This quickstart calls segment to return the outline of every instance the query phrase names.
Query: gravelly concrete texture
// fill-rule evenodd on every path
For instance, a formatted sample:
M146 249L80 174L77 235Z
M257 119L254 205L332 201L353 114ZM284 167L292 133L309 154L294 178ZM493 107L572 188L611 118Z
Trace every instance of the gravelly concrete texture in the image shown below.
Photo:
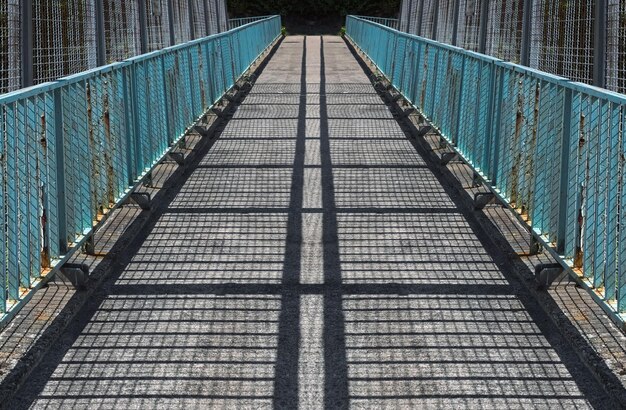
M128 253L128 261L93 299L16 396L10 407L57 408L351 408L610 408L614 406L529 293L517 281L511 265L498 255L489 237L472 222L393 119L341 39L334 37L287 37L213 148L201 161L159 218Z

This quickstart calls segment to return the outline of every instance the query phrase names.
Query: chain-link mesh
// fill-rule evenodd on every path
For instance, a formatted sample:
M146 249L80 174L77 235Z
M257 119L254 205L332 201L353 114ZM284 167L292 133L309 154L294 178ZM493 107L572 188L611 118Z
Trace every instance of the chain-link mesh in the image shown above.
M189 20L190 16L189 11L189 4L188 0L170 0L172 3L174 35L175 43L177 44L189 41L191 39L190 32L191 24Z
M5 0L0 2L0 94L14 90L20 87L21 78L20 71L21 56L20 53L21 40L20 31L20 7L19 0Z
M456 0L439 0L437 29L436 40L445 43L451 44L453 39L454 18L455 6Z
M480 8L481 10L480 0L460 0L459 5L458 34L457 45L466 49L477 51L479 46Z
M547 0L536 0L533 12L533 26L531 36L531 67L579 81L591 83L593 79L594 32L594 0L561 1Z
M94 2L87 0L69 0L62 2L51 0L33 0L33 60L34 80L35 84L56 79L71 74L80 72L96 66L95 21Z
M626 94L626 0L608 0L608 13L607 54L607 88Z
M502 1L490 2L489 9L487 40L487 54L509 61L519 63L521 56L521 50L523 19L524 0L500 0Z
M105 36L106 58L108 63L122 60L140 54L140 41L139 22L138 5L137 1L119 0L104 0L104 24Z
M148 38L147 51L154 51L165 47L169 45L169 18L167 0L143 0L146 2L147 26L147 36Z
M436 7L435 0L423 0L422 18L420 30L420 36L428 38L433 38L433 29L434 25L435 13L437 12Z

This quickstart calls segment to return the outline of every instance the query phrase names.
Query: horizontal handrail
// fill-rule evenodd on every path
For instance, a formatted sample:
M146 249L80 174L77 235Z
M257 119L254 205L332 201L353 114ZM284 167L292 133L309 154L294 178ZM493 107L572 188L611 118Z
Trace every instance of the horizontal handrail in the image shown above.
M399 29L399 20L394 18L384 18L380 17L364 16L352 16L358 18L376 23L395 29Z
M399 31L350 15L347 20L347 35L405 97L420 111L456 151L488 184L496 195L513 208L550 253L586 288L616 322L624 326L626 307L626 129L626 96L576 82Z
M279 16L271 16L229 31L161 50L36 86L0 96L0 167L0 275L5 285L0 294L0 323L5 323L42 283L70 257L110 212L118 206L150 171L177 143L194 123L229 90L262 53L280 35L281 23Z
M256 17L251 17L237 18L229 19L228 21L228 25L229 29L233 29L248 24L267 18L272 16L258 16Z

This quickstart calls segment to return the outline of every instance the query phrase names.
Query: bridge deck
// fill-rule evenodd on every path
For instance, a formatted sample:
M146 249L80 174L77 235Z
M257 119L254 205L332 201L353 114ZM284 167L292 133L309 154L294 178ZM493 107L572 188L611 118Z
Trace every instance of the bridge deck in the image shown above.
M26 383L13 407L157 408L208 407L254 408L275 406L317 408L367 407L420 408L430 405L450 408L575 407L603 404L600 388L513 273L512 266L484 232L424 154L411 143L375 91L342 40L336 37L287 37L208 155L204 156L166 208L129 254L128 260L80 314L70 329Z

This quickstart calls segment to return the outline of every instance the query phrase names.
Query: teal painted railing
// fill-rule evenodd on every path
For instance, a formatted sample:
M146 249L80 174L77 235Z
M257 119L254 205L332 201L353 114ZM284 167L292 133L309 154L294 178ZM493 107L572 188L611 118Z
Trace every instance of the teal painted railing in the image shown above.
M367 16L352 16L350 17L354 17L373 22L389 27L394 29L398 29L399 21L398 19L390 18L375 17Z
M476 53L404 33L350 15L347 20L347 35L410 102L421 112L460 155L491 187L494 193L513 208L530 227L532 232L569 272L579 280L614 319L623 325L626 311L626 128L626 96L582 84Z
M233 29L241 26L247 24L271 17L272 16L255 16L257 17L252 17L236 18L228 20L228 25L229 29Z
M193 124L233 86L235 82L280 34L281 25L280 16L273 16L245 25L233 30L151 53L44 84L0 96L1 171L0 176L0 277L4 278L4 289L0 293L0 314L3 324L16 310L93 232L98 223L127 197L132 190L184 135Z

